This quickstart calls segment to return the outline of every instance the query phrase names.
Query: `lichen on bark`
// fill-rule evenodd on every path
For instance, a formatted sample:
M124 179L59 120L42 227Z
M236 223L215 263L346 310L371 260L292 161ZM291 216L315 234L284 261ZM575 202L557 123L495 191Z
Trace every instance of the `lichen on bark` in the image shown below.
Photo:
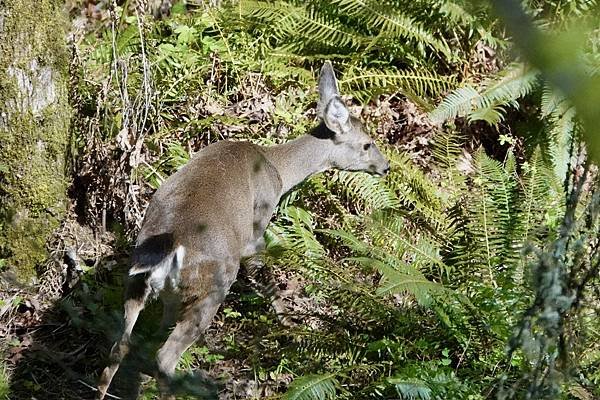
M0 0L0 257L8 269L12 270L22 282L31 281L35 276L35 267L47 257L45 243L64 215L67 202L66 196L67 184L65 160L68 147L70 111L67 92L69 59L66 42L67 20L60 1Z

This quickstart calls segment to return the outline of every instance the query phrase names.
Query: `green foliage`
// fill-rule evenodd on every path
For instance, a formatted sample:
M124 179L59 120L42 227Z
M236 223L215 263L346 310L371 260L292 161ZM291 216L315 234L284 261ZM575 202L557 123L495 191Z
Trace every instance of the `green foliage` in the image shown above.
M304 305L294 310L301 326L281 328L257 296L240 295L241 309L228 306L221 321L259 339L247 342L232 336L224 340L227 349L251 363L257 384L270 384L283 398L328 398L479 399L490 397L502 370L511 383L527 362L520 353L507 360L504 349L514 327L533 296L535 253L557 238L565 210L563 181L570 175L581 129L572 104L530 65L512 60L499 72L479 70L472 58L481 46L492 46L501 58L505 42L485 6L472 7L464 1L313 1L245 1L211 10L198 9L149 24L146 37L153 92L152 108L143 128L142 161L133 174L153 188L187 162L193 150L220 139L249 140L262 144L276 144L309 131L315 122L306 111L315 104L315 70L325 58L334 59L342 91L364 102L383 94L401 96L426 109L444 93L449 93L429 115L439 125L425 153L431 157L422 169L386 133L379 144L390 161L392 173L383 180L366 174L337 171L313 177L284 196L266 235L268 266L299 281L296 295ZM87 66L90 78L112 87L103 104L102 138L123 143L121 135L132 119L123 98L135 99L144 91L140 33L134 19L125 19L112 47L112 32L88 41L91 51ZM216 365L235 356L195 346L184 356L182 368ZM590 355L581 368L587 379L599 379L594 370L598 359ZM535 132L522 122L538 121L541 132ZM405 123L399 117L391 122L392 130ZM586 63L592 71L597 61L592 56ZM454 88L467 75L470 83ZM576 2L573 9L584 10L583 2Z
M303 376L294 380L290 385L288 391L284 394L283 398L287 400L323 400L336 398L336 388L339 384L334 374L326 374L322 375L311 375Z
M443 189L431 183L402 155L393 156L394 172L384 183L359 174L335 173L330 176L328 197L342 196L332 202L339 205L352 204L365 214L358 218L347 215L337 219L343 222L341 226L318 230L314 228L326 222L292 205L298 198L294 196L280 206L280 216L270 229L271 250L278 246L274 263L285 258L287 268L295 269L318 284L311 289L311 294L325 303L333 302L345 312L343 319L355 317L351 324L359 324L360 318L390 327L402 324L392 305L395 299L402 299L406 307L423 307L440 329L446 329L442 340L463 343L466 354L484 354L484 365L502 361L505 342L517 317L515 310L525 308L527 258L522 255L523 248L536 244L541 245L560 217L562 192L550 166L543 161L538 150L527 163L519 165L510 153L503 163L491 159L482 149L475 153L469 175L465 178L453 162L460 151L460 138L456 135L439 134L435 154L440 173L453 181L453 186ZM382 381L379 369L374 369L369 383L365 382L364 392L396 390L405 398L434 398L475 396L470 382L446 372L433 373L429 364L415 365L420 374L412 375L395 363L390 366L398 378ZM331 365L328 370L335 375L344 371L333 360L350 360L355 368L373 367L387 359L381 355L372 360L362 359L358 336L348 342L334 344L323 338L323 332L309 331L293 358L304 357ZM333 255L319 243L330 242L328 237L343 245L345 257ZM393 355L398 344L388 328L381 328L386 349ZM359 277L376 273L377 290L372 293ZM413 380L431 372L431 381ZM453 361L447 357L438 361L442 367ZM492 330L491 344L486 329ZM449 381L456 382L457 386L447 385ZM339 207L337 212L348 213ZM379 308L375 315L373 307Z
M6 367L5 365L1 364L0 367L0 399L4 400L8 400L9 399L10 391L10 387L9 376L7 372Z
M541 98L541 119L547 127L532 146L543 145L545 157L555 161L557 175L564 181L566 174L567 157L574 133L585 136L594 155L597 142L590 133L597 126L595 113L589 106L597 101L594 96L598 93L599 78L596 67L580 67L570 61L575 59L592 60L591 64L597 66L598 48L593 32L598 30L593 15L598 6L595 1L574 4L569 8L562 4L555 4L555 14L546 15L539 23L554 27L568 15L577 15L582 26L590 29L574 29L568 35L561 26L558 31L546 34L535 31L532 24L528 27L515 22L514 14L507 18L524 45L523 50L535 67L522 62L510 64L504 70L489 77L476 87L469 82L450 92L430 114L432 121L440 123L459 117L465 117L470 122L482 120L492 125L497 125L502 122L508 107L515 108L524 107L516 101L534 93ZM580 118L587 126L583 131L575 122L575 105L579 110ZM509 12L505 4L509 2L499 4L499 9ZM543 72L544 82L539 78ZM530 138L537 136L529 132ZM569 25L575 22L570 20Z
M421 381L419 380L394 379L390 379L390 383L394 384L397 391L401 399L412 400L431 400L431 389Z
M474 44L481 36L491 37L490 32L460 5L456 3L433 1L418 2L410 4L397 0L382 2L370 0L337 0L304 2L294 1L248 1L240 2L239 9L240 16L263 42L266 50L272 55L285 58L310 61L325 56L338 59L348 67L341 83L344 90L351 93L359 100L366 101L380 93L398 91L424 107L429 108L428 97L437 97L456 84L453 73L439 74L440 67L460 62L468 58L462 48L449 46L448 41L460 37L463 42ZM450 24L448 30L441 29L437 21L445 15L451 15L474 30L466 32L457 24Z
M381 69L373 68L366 69L358 68L351 68L340 82L342 89L353 94L357 99L366 101L375 96L382 93L396 91L404 95L412 101L426 109L432 107L427 100L428 97L436 97L445 92L454 85L455 80L453 76L444 77L430 72L426 70L413 70L406 68L402 70L398 70L394 68Z
M449 93L430 115L433 122L440 123L458 117L466 117L470 122L482 120L494 126L504 119L503 114L507 106L518 107L517 100L529 94L538 85L539 73L519 63L510 65L491 79L481 84L481 90L477 90L470 85L462 86Z
M575 116L575 110L566 99L546 84L543 90L541 104L541 113L540 118L548 121L548 129L549 147L548 152L553 163L556 176L564 183L567 176L567 167L570 163L570 156L572 143L577 129Z

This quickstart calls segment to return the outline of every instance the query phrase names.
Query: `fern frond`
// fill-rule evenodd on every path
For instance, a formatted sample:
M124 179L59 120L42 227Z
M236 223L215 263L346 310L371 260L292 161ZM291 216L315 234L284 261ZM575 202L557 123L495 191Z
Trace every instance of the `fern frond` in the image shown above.
M455 23L465 26L471 25L476 19L473 15L465 10L462 6L457 3L450 1L440 1L439 11L448 18Z
M557 111L560 105L566 100L564 96L556 90L545 83L542 89L541 106L541 119L546 118Z
M344 13L360 19L362 23L372 29L377 29L377 33L369 47L374 46L379 40L393 40L404 39L413 40L420 46L425 45L436 51L440 52L448 58L450 57L450 50L446 42L442 38L437 38L420 23L416 22L414 19L399 12L395 8L376 0L333 0L332 3L336 4Z
M418 219L422 219L428 222L432 227L442 229L446 224L446 218L443 212L446 205L445 201L437 187L405 154L398 152L390 152L386 154L394 172L387 180L388 185L394 190L401 204L413 214Z
M340 385L334 372L329 374L303 376L295 379L290 385L287 392L284 394L283 398L287 400L323 400L336 398L336 387Z
M457 214L455 222L460 228L457 232L457 238L461 237L468 242L462 244L457 243L455 249L456 261L460 269L467 270L471 267L479 269L481 273L489 278L489 283L496 287L496 271L512 264L519 255L519 247L515 245L518 229L515 223L518 219L516 216L518 199L514 162L510 156L504 164L490 158L480 149L474 156L473 166L475 170L475 177L471 191L465 195L462 201L465 215Z
M494 104L509 104L520 98L525 96L531 92L534 87L538 84L539 76L539 72L523 64L517 63L513 63L506 67L503 71L499 73L501 79L487 82L485 90L482 93L481 99L477 103L476 108L482 108Z
M519 208L522 215L520 219L522 221L521 236L523 242L531 241L535 242L538 235L545 225L544 220L546 212L552 207L554 212L558 212L561 207L557 204L551 205L559 199L563 199L562 190L562 186L549 166L543 159L541 151L538 147L529 159L522 177L522 197Z
M270 232L272 243L276 243L283 248L294 250L296 253L305 255L308 259L318 259L324 256L325 252L323 247L316 238L313 231L314 223L312 217L306 210L293 206L289 206L279 210L282 223L276 224L272 224L271 233Z
M569 162L570 150L576 128L575 117L575 107L569 107L566 110L561 108L562 113L558 114L551 122L551 128L549 132L550 144L549 152L553 163L555 175L562 181L566 179Z
M555 174L561 181L565 181L569 159L569 154L572 140L576 126L575 118L576 116L574 107L559 93L554 89L545 84L543 90L541 108L541 118L550 122L547 125L547 144L548 152L553 164Z
M393 384L398 394L402 400L430 400L432 397L432 391L426 383L420 380L416 379L395 378L391 378L387 380L392 384Z
M343 171L338 171L333 174L332 182L339 186L348 199L350 201L366 211L379 210L390 208L398 208L399 202L394 192L387 187L382 180L369 174Z
M310 331L292 332L293 340L295 343L295 351L299 353L310 355L312 360L321 363L326 363L333 359L338 359L342 358L348 360L359 358L364 354L364 349L358 346L348 337L341 338L334 332L326 332L315 330ZM344 299L341 301L348 301L348 299ZM283 335L290 335L289 332ZM354 293L355 298L358 294Z
M435 162L442 167L443 170L447 172L450 170L455 169L457 163L463 151L462 146L464 139L461 134L457 131L444 130L435 134L435 135L432 141L432 152Z
M495 160L491 160L481 149L475 157L475 164L478 177L477 178L480 190L479 199L475 199L475 206L474 210L476 214L475 218L481 220L481 226L473 219L472 233L477 234L479 237L483 246L484 254L483 264L488 266L491 280L494 281L492 269L497 263L497 255L501 249L501 242L497 239L502 236L498 232L500 227L495 224L499 220L496 216L497 204L491 192L494 188L492 182L497 181L503 181L502 177L496 175L502 175L501 169ZM500 206L500 211L507 211L504 209ZM500 218L504 222L505 218Z
M456 89L449 93L436 108L429 113L429 118L434 124L439 124L457 117L466 117L473 107L480 95L473 87L467 85Z
M278 47L290 51L299 51L310 42L325 45L331 48L339 47L346 48L358 48L360 43L366 41L357 34L349 30L338 21L332 18L328 18L323 14L317 12L313 9L296 6L284 1L273 2L255 1L240 2L240 8L242 16L248 19L264 23L269 28L273 35L279 42ZM299 36L306 40L298 40Z
M357 98L361 100L368 100L377 94L386 92L388 93L396 91L401 93L425 109L429 109L431 106L425 98L436 97L450 88L454 86L455 78L452 76L442 76L426 70L417 71L408 69L404 70L398 70L394 68L382 69L362 69L358 68L347 71L340 83L344 90L352 94Z
M393 213L381 213L373 217L368 224L368 231L376 248L384 250L385 257L381 259L391 265L399 266L401 268L410 263L412 268L425 269L432 270L435 266L438 277L449 273L449 269L440 256L439 243L435 243L435 238L427 234L426 229L422 232L410 232L401 221L401 216ZM371 254L377 257L377 254L373 253Z
M504 107L509 106L517 106L516 100L529 94L538 83L539 72L521 64L516 63L510 65L500 73L500 79L489 80L482 85L483 89L478 91L469 85L456 89L446 96L439 105L429 115L430 119L436 124L458 117L468 117L469 121L482 120L492 124L499 122L503 117Z
M384 277L382 285L377 290L377 294L382 295L386 295L407 292L414 296L418 303L423 306L430 306L433 294L442 294L446 289L439 284L431 281L414 269L409 273L405 272L401 272L382 263L381 262L378 269Z
M468 122L479 121L483 121L491 125L496 125L503 121L506 109L503 105L494 104L473 110L469 113L468 118ZM510 103L516 106L516 103Z

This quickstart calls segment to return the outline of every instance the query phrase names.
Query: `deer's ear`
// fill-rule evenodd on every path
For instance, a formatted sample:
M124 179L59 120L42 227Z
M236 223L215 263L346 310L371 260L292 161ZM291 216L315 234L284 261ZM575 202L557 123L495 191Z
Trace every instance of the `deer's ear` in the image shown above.
M320 100L319 101L320 110L323 111L325 107L330 101L333 97L339 96L336 78L333 69L332 65L330 61L326 61L322 67L320 73L319 84L318 84Z
M339 97L334 97L326 106L323 115L323 119L328 128L337 134L343 134L349 130L349 111L343 102Z
M332 65L330 61L326 61L322 67L320 72L319 85L318 84L319 93L318 114L324 121L328 128L337 133L343 133L348 130L349 112L339 95L335 74Z

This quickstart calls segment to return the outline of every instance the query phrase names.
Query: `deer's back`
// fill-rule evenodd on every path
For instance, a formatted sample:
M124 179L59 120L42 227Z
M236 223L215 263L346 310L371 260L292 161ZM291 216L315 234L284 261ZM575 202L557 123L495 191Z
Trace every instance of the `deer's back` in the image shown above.
M254 240L258 229L264 229L279 199L281 184L278 173L265 157L261 147L247 142L221 141L205 148L196 154L183 168L167 179L155 193L147 210L143 225L137 241L138 249L146 242L157 241L151 247L165 254L179 246L184 246L187 258L195 253L199 256L214 258L239 258L245 246Z

